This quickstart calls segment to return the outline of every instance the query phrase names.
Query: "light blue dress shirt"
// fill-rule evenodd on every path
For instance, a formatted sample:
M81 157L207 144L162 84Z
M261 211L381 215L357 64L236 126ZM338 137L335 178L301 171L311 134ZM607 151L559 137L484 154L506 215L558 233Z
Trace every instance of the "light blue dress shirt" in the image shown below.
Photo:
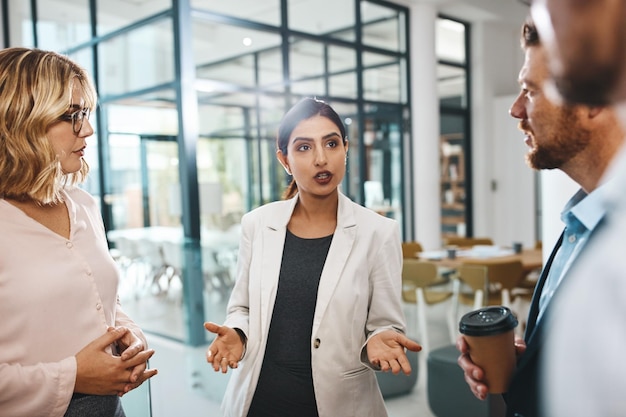
M603 203L602 193L603 186L596 188L592 193L587 194L581 189L569 200L561 214L561 219L565 225L563 240L551 266L540 297L538 321L540 319L545 309L573 261L585 245L592 232L604 216L606 210Z

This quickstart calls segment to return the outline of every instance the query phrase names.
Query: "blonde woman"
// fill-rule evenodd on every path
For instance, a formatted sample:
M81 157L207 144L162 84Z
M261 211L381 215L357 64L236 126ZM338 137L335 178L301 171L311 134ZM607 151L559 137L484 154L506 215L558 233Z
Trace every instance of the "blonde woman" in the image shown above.
M88 117L96 104L96 92L86 72L74 62L57 53L25 48L11 48L0 51L0 315L0 415L14 417L61 416L120 417L125 415L118 398L157 373L145 367L154 351L148 350L143 332L122 312L117 295L119 273L108 251L104 228L97 203L88 193L76 186L85 179L89 168L82 158L87 149L87 138L94 133Z

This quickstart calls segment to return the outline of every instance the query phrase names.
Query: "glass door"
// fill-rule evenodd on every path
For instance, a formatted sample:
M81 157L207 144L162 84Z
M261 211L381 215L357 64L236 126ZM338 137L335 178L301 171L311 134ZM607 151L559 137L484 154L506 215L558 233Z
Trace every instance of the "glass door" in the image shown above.
M403 228L403 174L403 129L402 110L400 106L378 104L366 106L363 124L364 128L361 150L364 164L362 169L363 189L363 201L365 206L381 214L396 219Z

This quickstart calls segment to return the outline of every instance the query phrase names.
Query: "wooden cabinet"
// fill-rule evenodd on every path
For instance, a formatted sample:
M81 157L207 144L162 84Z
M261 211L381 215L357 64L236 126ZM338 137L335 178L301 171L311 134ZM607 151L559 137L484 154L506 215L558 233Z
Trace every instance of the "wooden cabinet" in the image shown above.
M465 235L465 224L466 220L465 211L466 194L465 183L465 158L463 144L463 138L461 134L448 134L440 136L441 173L440 177L441 189L442 225L442 235Z

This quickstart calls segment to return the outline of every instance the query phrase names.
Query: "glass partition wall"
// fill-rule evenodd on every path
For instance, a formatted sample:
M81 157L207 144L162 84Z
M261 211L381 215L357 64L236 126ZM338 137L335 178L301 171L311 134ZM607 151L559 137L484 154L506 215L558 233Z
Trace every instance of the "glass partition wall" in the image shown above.
M437 73L440 108L440 127L441 193L442 221L441 230L443 236L473 236L472 219L471 165L470 114L469 104L470 100L469 78L469 24L442 16L438 20L436 26L436 52L438 59Z
M327 100L345 120L350 143L347 174L341 190L356 201L398 221L406 234L403 219L413 213L403 193L405 180L411 176L401 161L410 141L407 29L407 8L379 0L231 0L160 0L140 3L117 0L37 0L30 2L6 0L11 22L23 22L9 29L11 45L35 46L66 53L87 68L99 89L99 106L92 119L97 134L88 142L87 160L93 170L85 186L100 202L111 246L123 273L121 292L124 309L148 331L198 346L206 342L202 321L223 321L226 302L234 281L241 215L259 205L279 199L289 179L275 159L275 139L278 123L287 109L304 95Z

